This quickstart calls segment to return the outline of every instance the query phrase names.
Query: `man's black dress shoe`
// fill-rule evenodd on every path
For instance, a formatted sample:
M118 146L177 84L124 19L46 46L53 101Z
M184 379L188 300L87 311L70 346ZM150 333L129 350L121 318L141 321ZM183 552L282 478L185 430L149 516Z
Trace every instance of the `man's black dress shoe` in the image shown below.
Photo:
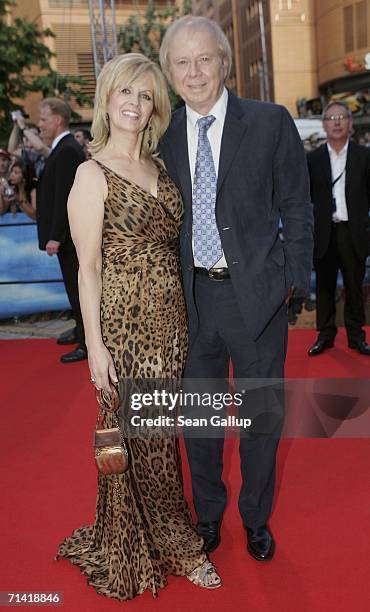
M62 345L77 344L78 340L77 341L76 333L75 329L67 331L62 334L61 334L57 340L57 345Z
M247 550L253 558L259 561L267 561L273 558L275 550L275 543L271 533L266 525L264 525L256 529L252 529L245 526L247 534Z
M334 340L322 340L318 339L310 348L308 351L308 355L310 356L314 356L322 354L326 349L331 348L334 346Z
M218 521L215 521L206 523L202 522L198 522L196 528L197 533L202 537L204 541L204 545L203 550L207 553L213 552L220 544L220 529L221 523Z
M63 363L70 363L87 359L87 351L86 347L80 345L75 349L72 351L61 356L60 361Z
M369 355L370 357L370 345L364 340L360 340L356 343L349 343L349 348L358 350L358 352L364 355Z

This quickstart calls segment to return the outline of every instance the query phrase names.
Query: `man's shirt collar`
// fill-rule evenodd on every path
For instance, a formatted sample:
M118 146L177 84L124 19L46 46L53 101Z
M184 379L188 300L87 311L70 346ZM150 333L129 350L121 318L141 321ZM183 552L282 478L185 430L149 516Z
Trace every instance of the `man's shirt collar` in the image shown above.
M212 108L207 115L200 115L197 111L193 110L190 106L186 105L186 110L187 118L193 128L195 129L197 120L202 117L212 115L217 119L215 120L223 123L225 119L227 107L228 99L228 90L224 87L223 91L220 97Z
M347 153L348 149L349 142L349 138L346 143L339 153L338 154L332 146L327 142L327 146L328 148L329 154L334 154L337 156L343 155Z
M53 151L57 145L63 137L70 133L70 132L68 129L57 136L53 141L51 148Z

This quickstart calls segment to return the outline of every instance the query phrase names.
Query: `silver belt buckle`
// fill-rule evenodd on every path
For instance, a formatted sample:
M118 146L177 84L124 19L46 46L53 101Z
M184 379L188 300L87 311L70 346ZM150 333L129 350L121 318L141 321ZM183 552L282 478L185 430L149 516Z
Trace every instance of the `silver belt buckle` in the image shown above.
M217 269L215 269L211 268L208 272L208 274L209 278L217 282L221 282L225 279L221 278L216 278L218 277L214 275L217 274Z

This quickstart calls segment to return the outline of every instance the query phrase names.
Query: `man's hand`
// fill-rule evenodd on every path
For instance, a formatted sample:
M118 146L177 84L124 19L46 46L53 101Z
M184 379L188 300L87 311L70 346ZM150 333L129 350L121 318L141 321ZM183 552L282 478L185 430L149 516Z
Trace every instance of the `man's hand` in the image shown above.
M57 241L51 240L50 239L46 245L46 251L49 256L50 256L54 255L58 253L59 249L61 243Z
M285 304L287 305L288 304L290 300L293 296L295 289L296 288L292 285L289 290L288 294L285 300Z

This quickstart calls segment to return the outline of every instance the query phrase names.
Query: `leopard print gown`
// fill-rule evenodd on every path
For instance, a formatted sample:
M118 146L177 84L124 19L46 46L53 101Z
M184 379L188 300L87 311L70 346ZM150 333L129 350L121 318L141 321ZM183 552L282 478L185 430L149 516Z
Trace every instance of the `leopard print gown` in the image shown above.
M181 198L175 186L163 168L159 168L157 198L98 162L104 173L108 184L108 194L105 205L102 248L103 252L103 278L101 306L101 319L104 342L111 352L119 379L132 378L181 378L186 350L187 327L178 256L178 235L183 213ZM78 566L98 593L121 600L131 599L149 588L155 597L159 588L166 586L168 574L186 575L203 562L202 540L195 532L183 492L178 439L172 437L148 439L130 438L127 443L130 460L129 471L119 476L99 476L95 525L78 528L61 544L57 557L65 557ZM114 486L119 482L119 494Z

